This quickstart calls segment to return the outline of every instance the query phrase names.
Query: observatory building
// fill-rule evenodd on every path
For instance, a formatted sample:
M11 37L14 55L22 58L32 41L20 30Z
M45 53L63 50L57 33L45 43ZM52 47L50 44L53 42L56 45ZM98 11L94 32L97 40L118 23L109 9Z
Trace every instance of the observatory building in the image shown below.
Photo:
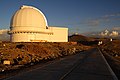
M16 10L15 14L12 17L10 25L10 31L8 32L10 35L10 41L13 42L68 42L68 28L56 27L48 26L47 20L44 14L38 9L34 7L30 6L25 6L25 5L21 7L20 8L17 12Z

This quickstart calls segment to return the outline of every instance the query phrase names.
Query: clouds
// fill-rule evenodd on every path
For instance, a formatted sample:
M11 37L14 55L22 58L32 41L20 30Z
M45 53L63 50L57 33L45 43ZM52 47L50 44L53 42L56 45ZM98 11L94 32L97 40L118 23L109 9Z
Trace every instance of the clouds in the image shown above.
M120 16L120 12L118 13L111 14L107 15L104 15L103 18L108 18L113 17Z
M114 27L113 30L120 30L120 27Z
M115 31L111 31L111 32L107 30L104 31L99 34L100 36L109 37L118 37L119 36L119 32Z
M71 31L69 32L76 32L80 33L89 32L101 31L105 29L112 30L114 30L120 32L120 13L115 13L113 14L109 14L97 17L98 18L91 17L93 18L89 18L83 19L85 18L78 20L80 21L74 22L76 21L71 21L71 23L67 22L69 23L65 25L70 25L69 31L70 29Z
M3 29L1 30L0 31L0 41L9 41L10 40L10 36L7 34L8 30L9 29Z
M109 14L110 15L105 15L101 17L101 20L109 22L112 21L116 21L120 20L120 11L119 13Z
M84 25L95 27L99 26L104 24L104 25L109 23L110 24L115 24L112 22L115 22L120 21L120 11L119 13L109 14L101 16L95 19L90 19L86 20L83 22L81 22L85 24ZM120 24L119 23L119 25L120 25Z
M69 22L68 23L66 22L64 25L71 25L71 26L86 26L86 27L98 27L102 25L104 28L106 24L106 26L109 26L108 24L115 24L115 22L117 22L120 21L120 12L117 13L114 13L114 14L107 14L107 15L105 15L95 18L92 17L92 18L87 18L85 19L84 18L81 20L81 19L79 19L79 21L75 22L75 20L71 20L71 19L69 20L70 22ZM111 26L116 26L116 25L111 25ZM120 22L119 25L120 25ZM80 18L80 17L79 17Z
M80 23L80 25L84 25L88 27L98 27L100 25L101 21L98 19L87 19L89 20L85 20Z

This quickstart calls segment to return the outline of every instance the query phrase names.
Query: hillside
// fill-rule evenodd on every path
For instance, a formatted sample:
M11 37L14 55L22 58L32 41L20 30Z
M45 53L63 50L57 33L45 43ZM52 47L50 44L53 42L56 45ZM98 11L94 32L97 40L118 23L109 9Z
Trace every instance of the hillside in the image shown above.
M70 42L74 42L87 41L92 41L94 39L81 35L74 35L76 34L69 36L69 40Z
M71 35L73 36L69 36L69 41L72 42L77 42L84 45L91 46L98 44L98 40L94 38L90 37L88 37L81 35Z

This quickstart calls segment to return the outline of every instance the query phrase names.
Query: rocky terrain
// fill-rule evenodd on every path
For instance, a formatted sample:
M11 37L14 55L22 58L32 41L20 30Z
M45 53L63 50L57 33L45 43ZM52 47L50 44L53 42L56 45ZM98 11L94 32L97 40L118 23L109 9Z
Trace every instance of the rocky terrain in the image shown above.
M91 48L90 46L86 46L81 44L77 44L76 42L60 43L12 43L2 42L4 43L0 43L0 72L1 74L6 71L19 69L19 68L23 67L27 65L33 65L33 64L42 62L56 59L57 58L65 57L66 56L76 54L78 52L90 49Z
M1 42L0 45L0 78L4 78L5 77L4 74L6 74L6 73L22 69L39 63L39 64L53 60L61 58L67 56L77 54L79 52L88 50L94 47L96 47L96 44L98 44L98 41L103 41L103 44L99 46L99 47L110 65L119 78L120 79L120 45L120 40L115 40L111 41L108 39L101 39L89 38L85 36L79 35L71 35L73 36L69 36L69 42L65 43L19 43Z
M102 51L104 55L111 67L118 77L120 80L120 40L114 40L112 41L106 41L105 44L104 43L101 47L100 45L101 51Z

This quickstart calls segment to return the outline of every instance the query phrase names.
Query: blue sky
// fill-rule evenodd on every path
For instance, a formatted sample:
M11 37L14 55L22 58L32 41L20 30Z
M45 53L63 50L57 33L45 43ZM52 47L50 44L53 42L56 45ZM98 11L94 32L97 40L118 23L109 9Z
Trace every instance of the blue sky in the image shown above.
M0 0L0 29L9 29L10 20L12 16L15 12L15 11L19 9L20 6L25 5L31 5L36 7L42 11L45 15L47 18L49 27L50 26L59 26L68 27L69 29L69 33L75 33L73 32L83 33L92 32L101 31L105 29L114 30L120 30L120 0Z

